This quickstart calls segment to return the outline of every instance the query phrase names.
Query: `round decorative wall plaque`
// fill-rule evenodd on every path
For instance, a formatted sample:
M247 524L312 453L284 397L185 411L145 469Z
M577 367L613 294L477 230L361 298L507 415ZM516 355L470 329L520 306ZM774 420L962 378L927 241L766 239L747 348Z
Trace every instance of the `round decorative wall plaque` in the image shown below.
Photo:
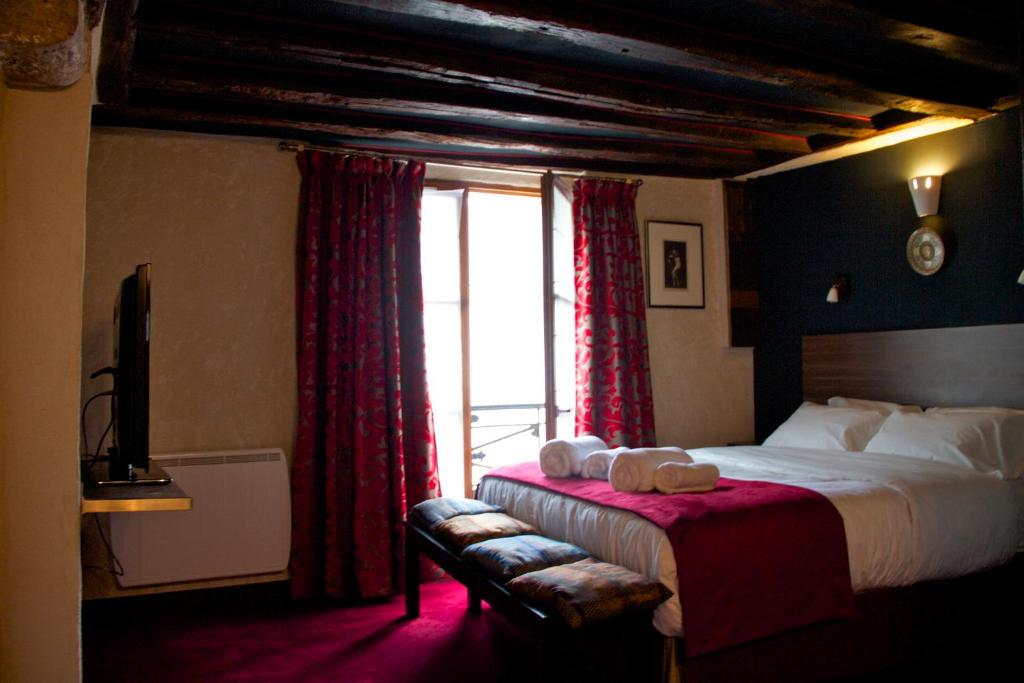
M922 227L912 233L907 243L907 258L912 268L918 273L925 276L933 275L940 269L944 262L945 250L942 239L932 228Z

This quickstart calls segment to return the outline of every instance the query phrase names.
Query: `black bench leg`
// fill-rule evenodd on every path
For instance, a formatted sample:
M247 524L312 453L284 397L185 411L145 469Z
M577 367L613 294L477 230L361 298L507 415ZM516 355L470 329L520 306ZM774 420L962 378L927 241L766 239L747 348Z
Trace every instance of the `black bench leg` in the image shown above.
M556 657L561 643L557 642L557 638L553 628L549 625L539 629L534 645L537 669L537 680L541 683L553 683L560 679L556 666Z
M481 614L481 597L471 589L467 589L468 597L468 609L471 614L476 615Z
M420 612L420 563L419 552L414 539L412 530L407 529L405 547L405 593L406 617L411 619L419 616Z

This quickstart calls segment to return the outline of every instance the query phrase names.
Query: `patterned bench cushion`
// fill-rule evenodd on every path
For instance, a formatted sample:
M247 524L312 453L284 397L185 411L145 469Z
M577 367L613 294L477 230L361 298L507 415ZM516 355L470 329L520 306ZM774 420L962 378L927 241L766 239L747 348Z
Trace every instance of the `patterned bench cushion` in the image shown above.
M491 575L506 581L526 573L554 566L575 562L589 557L589 553L574 545L534 534L526 534L512 537L490 539L469 546L462 551L462 559L475 563Z
M490 539L536 533L535 528L504 513L487 512L485 513L456 516L436 524L432 530L433 535L458 553L469 545Z
M661 583L620 566L589 559L562 565L524 574L509 581L507 586L512 593L541 606L551 609L560 615L571 628L578 628L584 625L611 619L624 614L651 610L671 596L671 592Z
M469 515L490 512L504 512L504 509L478 500L462 498L439 497L421 502L413 507L409 512L409 519L418 527L430 530L439 523L460 515Z

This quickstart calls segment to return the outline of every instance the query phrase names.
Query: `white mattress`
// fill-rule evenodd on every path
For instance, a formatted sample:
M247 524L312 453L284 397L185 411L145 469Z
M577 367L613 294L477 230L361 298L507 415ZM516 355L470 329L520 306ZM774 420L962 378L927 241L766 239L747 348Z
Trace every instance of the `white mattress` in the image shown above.
M1015 486L990 476L945 464L898 456L869 453L747 446L688 450L696 462L713 462L725 477L747 480L762 480L805 487L825 495L842 515L848 544L852 584L855 591L906 585L923 580L953 578L1008 562L1024 538L1024 486ZM665 635L682 636L683 629L675 559L665 531L635 514L590 503L501 479L484 478L476 495L484 501L505 506L510 515L535 525L543 534L579 545L598 558L626 567L662 581L675 594L655 611L654 626Z

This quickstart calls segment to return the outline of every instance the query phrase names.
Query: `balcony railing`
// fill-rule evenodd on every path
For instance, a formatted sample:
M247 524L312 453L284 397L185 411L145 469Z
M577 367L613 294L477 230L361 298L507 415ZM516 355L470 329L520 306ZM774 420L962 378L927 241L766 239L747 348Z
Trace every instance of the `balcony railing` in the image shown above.
M545 405L541 403L519 404L478 405L471 407L471 451L474 485L485 470L533 458L545 441Z
M540 403L477 405L471 407L470 432L473 487L486 471L493 468L534 459L547 439L545 404ZM558 410L559 416L571 413L568 409Z

